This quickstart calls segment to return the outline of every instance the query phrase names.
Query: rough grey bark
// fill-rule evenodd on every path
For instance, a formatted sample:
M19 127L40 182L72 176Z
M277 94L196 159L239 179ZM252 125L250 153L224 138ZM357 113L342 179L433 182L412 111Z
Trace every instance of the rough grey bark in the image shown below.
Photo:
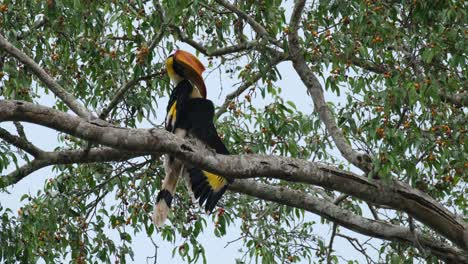
M0 101L0 122L7 121L25 121L48 127L96 143L126 151L141 153L167 153L201 168L230 177L237 178L271 177L290 181L306 183L332 189L357 197L373 204L389 206L407 213L464 249L468 249L468 224L462 219L452 213L426 194L403 183L395 181L386 184L329 166L298 159L276 156L254 155L219 155L194 143L180 138L161 129L130 129L115 127L99 119L89 121L46 107L20 101Z

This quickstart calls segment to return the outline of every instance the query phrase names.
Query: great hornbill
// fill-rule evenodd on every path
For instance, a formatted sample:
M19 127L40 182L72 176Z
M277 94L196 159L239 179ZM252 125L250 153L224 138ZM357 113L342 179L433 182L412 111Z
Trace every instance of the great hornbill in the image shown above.
M206 87L201 74L205 69L202 63L193 55L185 51L178 50L166 59L167 72L175 87L171 93L167 109L165 129L181 137L187 136L196 138L220 154L230 154L219 137L213 123L214 111L213 103L206 99ZM165 175L162 187L156 199L156 204L153 216L153 221L156 226L162 226L168 214L176 187L178 178L183 176L188 178L189 187L201 206L205 206L205 211L211 212L226 190L228 185L232 180L216 174L190 166L167 154L164 161Z

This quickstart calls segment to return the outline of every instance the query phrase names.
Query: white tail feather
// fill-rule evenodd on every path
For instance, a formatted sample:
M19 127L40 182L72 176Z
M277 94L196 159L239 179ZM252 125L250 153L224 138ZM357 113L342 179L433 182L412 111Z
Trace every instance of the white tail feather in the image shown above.
M165 156L164 164L166 175L163 182L161 190L167 190L173 197L177 184L178 177L181 172L182 163L176 159L171 161L170 162L169 154ZM157 227L161 227L164 223L167 218L170 208L166 202L164 198L156 203L152 218L153 222Z
M156 204L152 217L153 223L158 227L162 227L164 224L165 220L166 220L170 209L164 199L162 199Z
M183 164L179 160L175 159L171 160L170 155L165 155L164 164L165 171L166 175L163 182L161 190L166 190L173 196L177 185L177 181L179 177L179 174L183 174L185 170ZM161 199L156 205L152 217L153 223L158 227L163 226L165 221L167 218L170 208L166 202L165 199ZM186 132L184 129L177 128L174 132L176 135L182 138L186 136Z

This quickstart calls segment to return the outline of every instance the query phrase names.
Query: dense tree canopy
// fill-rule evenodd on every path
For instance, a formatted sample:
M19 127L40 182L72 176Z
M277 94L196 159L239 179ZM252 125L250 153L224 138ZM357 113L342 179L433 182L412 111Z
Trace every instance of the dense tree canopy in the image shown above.
M13 209L0 201L0 262L35 262L41 259L51 263L64 259L78 263L125 262L133 257L131 240L137 232L169 241L181 236L185 242L173 248L188 264L205 259L204 243L198 238L203 231L223 237L237 222L244 253L238 253L240 263L252 260L264 263L321 262L336 263L351 256L336 254L333 247L335 236L347 239L368 262L468 262L467 183L468 152L467 147L467 5L462 1L395 1L373 0L336 1L222 0L205 1L187 0L76 1L64 0L30 1L3 0L0 6L0 125L13 122L15 129L0 128L0 188L22 184L21 180L43 167L52 166L54 174L38 194L24 194L25 206ZM217 155L194 140L183 140L165 131L161 124L171 87L165 72L164 60L175 48L191 46L207 64L208 73L236 82L218 107L216 114L218 132L234 156ZM180 185L168 225L155 231L150 214L163 177L162 160L166 152L198 167L236 179L216 212L208 217L190 199L185 187ZM23 121L57 130L57 145L48 150L39 149L27 136L36 132L24 129ZM304 109L281 96L286 90L306 89L314 108ZM289 78L276 67L283 62L291 63L294 73L302 79L303 87L281 87L279 80ZM309 214L319 215L332 231L329 237L317 236ZM345 228L379 240L370 245L344 234ZM219 93L220 82L208 83L208 98L214 99ZM325 101L325 92L334 94L339 101ZM111 239L108 230L119 232L120 239ZM214 221L214 230L207 229L207 221Z

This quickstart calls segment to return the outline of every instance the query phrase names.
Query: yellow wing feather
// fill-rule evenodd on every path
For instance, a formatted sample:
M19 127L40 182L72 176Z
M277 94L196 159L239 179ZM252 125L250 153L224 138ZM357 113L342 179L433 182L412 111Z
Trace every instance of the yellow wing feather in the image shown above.
M225 178L215 174L205 171L203 171L203 173L207 179L208 183L214 192L218 192L223 187L227 184L227 180Z

